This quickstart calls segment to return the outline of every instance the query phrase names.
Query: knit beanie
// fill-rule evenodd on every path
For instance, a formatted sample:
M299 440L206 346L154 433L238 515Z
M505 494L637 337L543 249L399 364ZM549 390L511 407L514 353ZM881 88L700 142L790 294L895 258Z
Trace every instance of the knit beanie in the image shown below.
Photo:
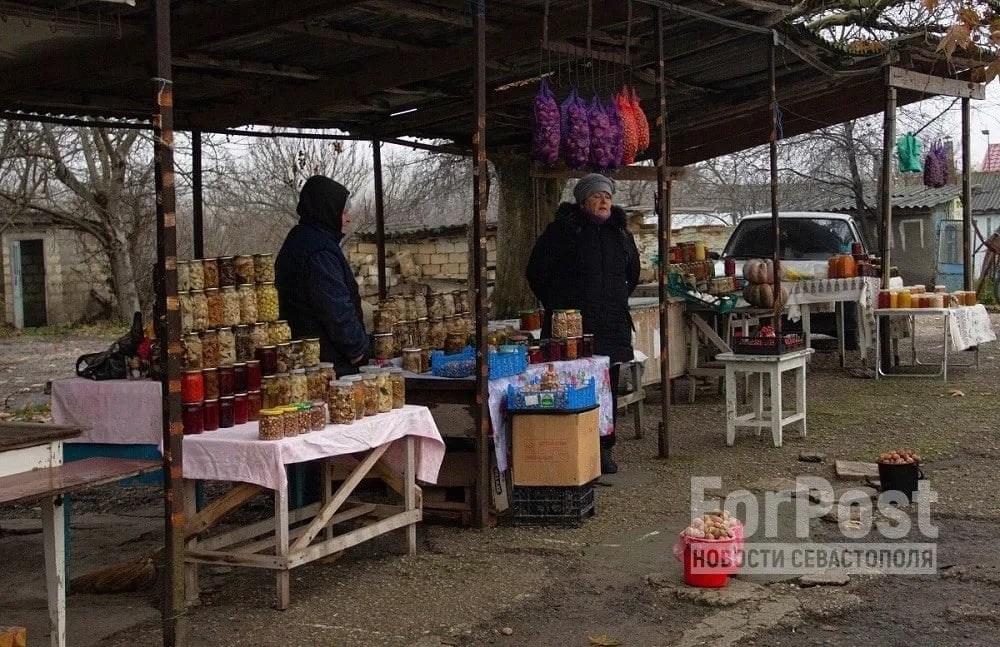
M595 173L591 173L578 180L573 189L573 194L577 203L582 205L591 194L598 192L605 192L612 196L615 194L615 184L613 180L600 174Z

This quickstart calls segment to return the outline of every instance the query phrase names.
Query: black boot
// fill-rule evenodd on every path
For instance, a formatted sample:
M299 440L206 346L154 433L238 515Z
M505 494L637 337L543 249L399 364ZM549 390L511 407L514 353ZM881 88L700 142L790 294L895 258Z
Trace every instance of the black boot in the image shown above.
M600 449L600 455L601 471L602 475L613 474L617 473L618 467L612 456L612 446L602 443Z

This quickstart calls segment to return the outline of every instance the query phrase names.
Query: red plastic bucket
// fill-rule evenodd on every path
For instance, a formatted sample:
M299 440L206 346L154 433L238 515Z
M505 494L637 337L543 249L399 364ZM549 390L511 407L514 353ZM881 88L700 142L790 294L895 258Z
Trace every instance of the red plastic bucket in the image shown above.
M738 568L733 562L734 541L719 541L701 542L694 540L686 545L684 551L684 581L687 585L703 588L720 588L726 586L730 574L734 574Z

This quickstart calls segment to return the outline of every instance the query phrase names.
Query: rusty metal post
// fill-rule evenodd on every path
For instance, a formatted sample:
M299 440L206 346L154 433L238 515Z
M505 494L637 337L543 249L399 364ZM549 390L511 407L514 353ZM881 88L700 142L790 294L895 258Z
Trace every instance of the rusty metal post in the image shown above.
M475 48L475 129L472 140L474 205L473 228L476 329L475 333L476 349L476 400L479 410L477 441L478 474L476 490L477 494L478 526L483 527L490 525L491 483L491 429L488 402L487 330L488 326L487 289L487 257L485 221L488 197L488 172L485 137L486 133L486 19L485 0L474 0L472 6L474 14Z
M891 257L892 205L892 153L894 148L897 104L896 88L889 84L889 65L885 69L885 99L882 155L880 206L881 215L880 242L882 288L889 288ZM892 357L887 327L881 327L882 333L876 352L880 353L882 366L891 367Z
M672 216L671 211L671 187L667 166L668 149L666 119L666 107L664 29L664 8L655 8L657 50L657 109L655 123L658 131L659 149L656 160L658 207L657 211L658 235L658 254L660 265L658 285L661 394L661 419L658 431L658 456L664 458L670 458L670 444L669 440L671 395L668 299L666 285L670 265L669 252L671 241Z
M773 277L774 309L773 325L779 354L783 346L782 323L782 311L784 304L781 298L781 262L780 223L778 203L778 161L777 157L778 123L778 103L776 87L776 74L775 63L777 34L772 32L768 48L769 88L771 131L769 137L770 195L773 235Z
M187 644L186 633L184 559L184 534L185 518L182 470L182 448L183 432L181 420L180 386L181 360L179 303L177 295L175 174L173 157L174 137L170 0L153 0L152 17L155 46L155 75L153 79L155 106L153 118L154 160L154 177L156 193L157 232L156 299L156 335L161 347L163 440L166 568L162 611L163 625L163 640L165 647L182 647Z
M202 132L194 129L191 133L192 151L192 196L193 200L192 219L193 253L193 258L204 258L203 184L202 147Z
M970 291L975 289L973 260L972 213L971 181L970 177L971 165L971 106L969 97L963 97L961 101L962 113L961 123L962 149L962 200L963 222L962 228L964 280L964 290Z
M387 295L385 235L385 225L383 179L381 153L381 141L375 138L372 142L373 158L376 227L378 286L379 299L384 300Z

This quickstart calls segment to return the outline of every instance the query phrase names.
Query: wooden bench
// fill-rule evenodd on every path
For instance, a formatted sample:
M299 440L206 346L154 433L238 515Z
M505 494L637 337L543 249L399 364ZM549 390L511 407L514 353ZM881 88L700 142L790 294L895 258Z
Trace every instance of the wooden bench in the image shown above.
M158 461L106 458L91 458L73 462L34 469L0 477L0 504L22 504L40 501L41 507L51 643L52 647L66 647L65 611L65 537L63 495L75 491L102 485L161 469L162 463Z

